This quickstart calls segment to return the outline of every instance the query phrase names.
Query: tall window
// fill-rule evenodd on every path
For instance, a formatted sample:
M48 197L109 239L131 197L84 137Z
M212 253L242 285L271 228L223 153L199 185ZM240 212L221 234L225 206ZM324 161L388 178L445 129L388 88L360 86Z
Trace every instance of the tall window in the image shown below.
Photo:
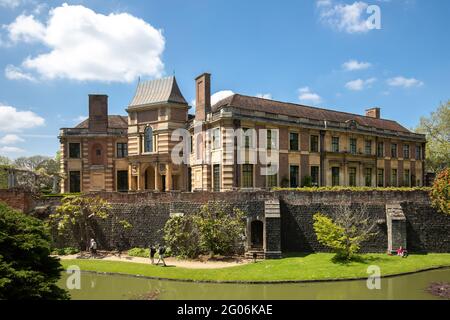
M275 130L267 129L267 150L276 149L277 142L277 137L276 132Z
M252 147L252 139L251 130L248 129L250 128L242 128L242 129L244 136L244 145L246 149L248 149Z
M69 143L69 158L81 158L80 145L80 143Z
M252 188L253 186L253 165L251 164L243 164L242 167L243 178L242 185L243 188Z
M219 149L220 147L220 128L214 128L213 131L213 149Z
M409 187L411 183L410 180L411 180L410 177L410 171L409 169L405 169L404 172L404 186Z
M299 149L299 141L298 137L299 137L298 133L294 132L290 132L290 150L294 151L298 151Z
M215 164L214 166L213 164L213 188L214 192L220 192L220 166L219 164Z
M384 187L384 169L378 169L377 172L378 176L377 181L378 179L378 187Z
M355 154L357 153L357 139L355 138L350 138L350 153Z
M422 147L420 145L416 145L416 160L421 160L422 158Z
M349 186L356 186L356 168L352 167L350 167L349 170Z
M127 157L128 153L127 147L127 143L117 143L117 158L122 158Z
M391 144L391 156L392 158L396 158L397 156L397 144L393 144L395 143Z
M422 146L416 145L416 160L422 160Z
M267 187L269 188L273 188L278 186L278 175L276 174L272 174L274 175L270 175L266 176L267 182Z
M339 152L339 137L332 137L332 152Z
M380 157L384 157L384 144L383 142L379 142L377 146L377 156Z
M81 191L81 186L80 171L70 171L69 174L69 192L73 193L77 193Z
M410 157L410 146L408 144L404 144L406 145L403 145L403 158L405 159L409 159Z
M365 168L365 186L367 187L371 187L372 185L372 169L370 168Z
M395 187L398 185L397 169L392 169L391 181L391 185Z
M290 166L290 186L291 188L295 188L299 187L299 166L298 166L292 165L294 166Z
M340 183L339 178L340 172L340 168L338 167L333 167L331 168L332 172L332 186L339 186Z
M319 184L319 167L317 166L311 166L311 181L313 186L318 186Z
M316 135L311 135L310 138L310 151L313 152L319 152L319 137Z
M144 152L147 153L153 152L153 134L152 129L151 127L147 127L144 132Z
M367 155L371 155L372 153L372 141L370 140L366 140L365 143L365 154Z

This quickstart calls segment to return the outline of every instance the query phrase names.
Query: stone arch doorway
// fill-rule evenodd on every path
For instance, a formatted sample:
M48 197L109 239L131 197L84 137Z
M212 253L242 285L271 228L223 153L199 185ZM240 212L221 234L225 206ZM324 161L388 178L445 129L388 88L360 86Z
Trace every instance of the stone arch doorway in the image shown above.
M264 225L262 221L258 220L255 220L251 222L250 229L250 244L252 249L263 249L264 243Z

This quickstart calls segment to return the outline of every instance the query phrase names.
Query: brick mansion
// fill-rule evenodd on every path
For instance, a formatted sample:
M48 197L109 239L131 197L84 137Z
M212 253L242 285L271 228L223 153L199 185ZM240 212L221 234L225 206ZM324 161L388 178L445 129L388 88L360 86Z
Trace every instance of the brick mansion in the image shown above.
M304 185L325 186L362 186L377 187L400 186L422 186L424 182L425 136L413 133L395 121L382 119L379 108L367 109L365 116L237 94L236 93L211 105L210 74L205 73L195 79L196 92L195 115L189 113L190 107L183 96L174 77L139 82L134 96L126 109L127 116L108 114L108 97L104 95L89 95L89 118L73 128L60 128L62 184L60 192L115 191L193 191L200 190L217 192L243 189L247 190L268 189L275 187L300 187ZM257 149L272 149L272 141L275 134L278 142L275 149L278 159L278 171L269 175L262 175L259 153L251 153ZM185 156L190 160L183 163L173 162L172 151L180 141L173 141L172 134L179 129L187 129L190 153ZM230 133L239 129L247 133L243 143L238 143L236 135ZM236 160L239 152L245 155L243 163ZM225 146L232 146L233 153L225 152ZM209 161L194 161L205 158ZM258 133L264 130L265 136ZM268 141L261 141L263 136Z

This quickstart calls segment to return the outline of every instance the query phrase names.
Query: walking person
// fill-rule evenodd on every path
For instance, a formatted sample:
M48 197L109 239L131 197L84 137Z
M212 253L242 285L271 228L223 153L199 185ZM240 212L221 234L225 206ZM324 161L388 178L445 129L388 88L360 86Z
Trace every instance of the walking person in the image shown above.
M152 266L154 263L154 257L157 251L155 246L152 243L149 248L149 253Z
M91 254L91 256L95 256L97 252L97 245L96 241L92 238L91 237L90 243L89 250Z
M161 260L163 262L163 266L166 266L166 264L164 259L164 255L166 250L164 246L162 245L158 245L158 252L159 258L156 264L158 265Z

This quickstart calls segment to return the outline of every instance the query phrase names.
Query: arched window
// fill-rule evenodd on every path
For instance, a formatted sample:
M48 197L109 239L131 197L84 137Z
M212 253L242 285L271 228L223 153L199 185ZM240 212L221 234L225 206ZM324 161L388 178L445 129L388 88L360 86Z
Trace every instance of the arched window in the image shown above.
M149 152L153 152L153 138L152 129L151 127L147 127L144 132L144 151L145 153Z

